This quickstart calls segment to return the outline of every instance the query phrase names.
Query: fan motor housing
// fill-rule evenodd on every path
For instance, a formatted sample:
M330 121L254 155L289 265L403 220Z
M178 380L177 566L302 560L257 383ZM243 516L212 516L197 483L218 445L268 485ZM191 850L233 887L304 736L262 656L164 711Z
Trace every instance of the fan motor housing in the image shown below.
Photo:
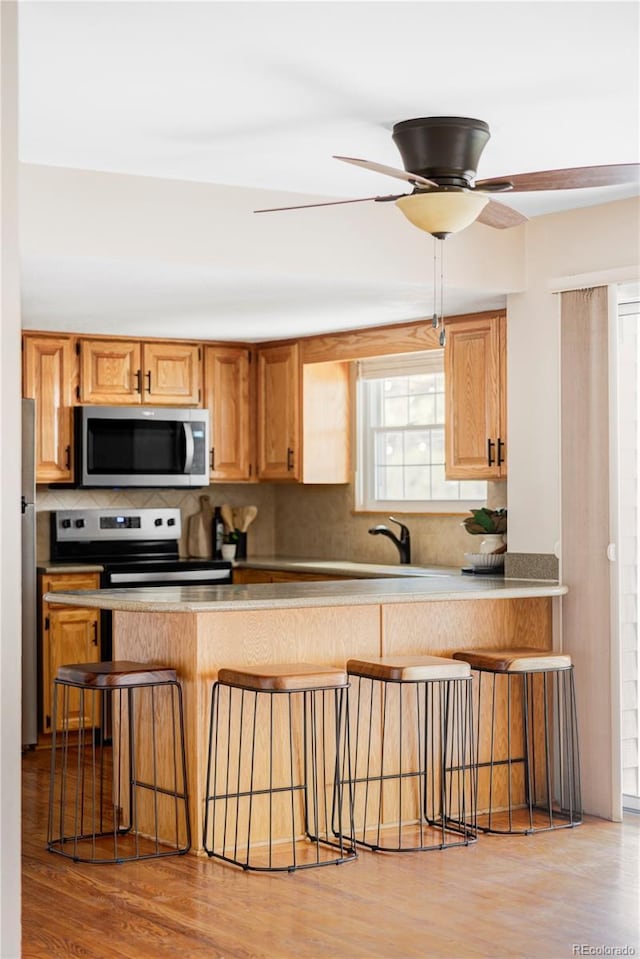
M432 117L407 120L394 124L392 136L400 152L405 170L435 181L444 186L468 187L475 177L480 157L490 137L489 125L483 121L471 118L449 117Z

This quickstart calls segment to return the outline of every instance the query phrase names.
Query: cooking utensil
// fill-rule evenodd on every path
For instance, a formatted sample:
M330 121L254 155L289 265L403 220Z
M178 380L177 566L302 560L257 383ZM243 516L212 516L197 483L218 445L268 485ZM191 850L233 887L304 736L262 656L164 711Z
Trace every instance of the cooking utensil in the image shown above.
M221 515L225 528L225 532L230 533L235 528L231 506L229 504L225 504L221 506Z
M242 532L246 532L251 524L255 519L258 511L256 506L248 506L244 508L240 528Z

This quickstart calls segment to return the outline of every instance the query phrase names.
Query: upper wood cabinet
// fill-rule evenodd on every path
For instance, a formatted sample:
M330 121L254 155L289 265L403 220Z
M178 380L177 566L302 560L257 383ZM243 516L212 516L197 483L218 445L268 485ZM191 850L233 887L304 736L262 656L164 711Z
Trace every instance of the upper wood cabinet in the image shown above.
M201 349L198 344L183 342L138 341L134 340L104 340L89 338L79 340L80 356L80 385L79 398L82 403L113 405L145 404L149 405L196 406L201 402Z
M501 313L445 321L446 331L445 362L445 411L446 475L448 479L501 479L507 475L506 452L506 317Z
M207 347L205 348L204 369L204 387L205 407L209 410L211 430L210 475L212 481L238 481L249 480L252 474L251 455L250 374L250 349L242 347Z
M258 478L263 480L300 479L302 472L300 421L300 410L301 406L299 349L297 343L286 343L257 348L257 466Z
M25 334L23 340L23 395L35 400L36 483L70 483L73 479L73 397L77 375L74 337L57 335L50 336Z
M334 362L301 364L299 345L288 343L258 348L258 415L257 434L259 479L290 479L309 484L346 483L350 478L350 399L349 366L348 362Z
M302 368L303 378L303 464L302 479L304 483L313 484L331 483L336 484L349 482L351 478L350 438L351 434L350 411L350 385L349 362L328 362L313 364L304 364Z

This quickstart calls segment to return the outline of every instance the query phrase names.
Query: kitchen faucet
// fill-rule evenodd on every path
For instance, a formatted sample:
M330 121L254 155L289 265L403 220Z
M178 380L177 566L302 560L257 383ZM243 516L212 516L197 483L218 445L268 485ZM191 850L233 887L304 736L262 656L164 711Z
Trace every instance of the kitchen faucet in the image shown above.
M389 519L400 526L400 537L398 538L393 531L383 525L378 525L368 530L371 535L384 535L391 539L398 549L401 564L411 564L411 550L410 533L408 527L390 515Z

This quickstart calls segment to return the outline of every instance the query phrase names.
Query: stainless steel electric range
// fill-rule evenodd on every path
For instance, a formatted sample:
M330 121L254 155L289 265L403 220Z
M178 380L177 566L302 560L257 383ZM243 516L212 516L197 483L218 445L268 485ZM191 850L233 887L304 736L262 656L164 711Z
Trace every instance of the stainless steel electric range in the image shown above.
M181 515L179 509L167 508L115 509L117 508L51 511L51 558L55 561L102 565L101 588L125 588L188 585L219 585L232 583L232 564L228 561L213 559L180 558ZM111 657L111 632L110 615L102 616L102 654L105 659Z

